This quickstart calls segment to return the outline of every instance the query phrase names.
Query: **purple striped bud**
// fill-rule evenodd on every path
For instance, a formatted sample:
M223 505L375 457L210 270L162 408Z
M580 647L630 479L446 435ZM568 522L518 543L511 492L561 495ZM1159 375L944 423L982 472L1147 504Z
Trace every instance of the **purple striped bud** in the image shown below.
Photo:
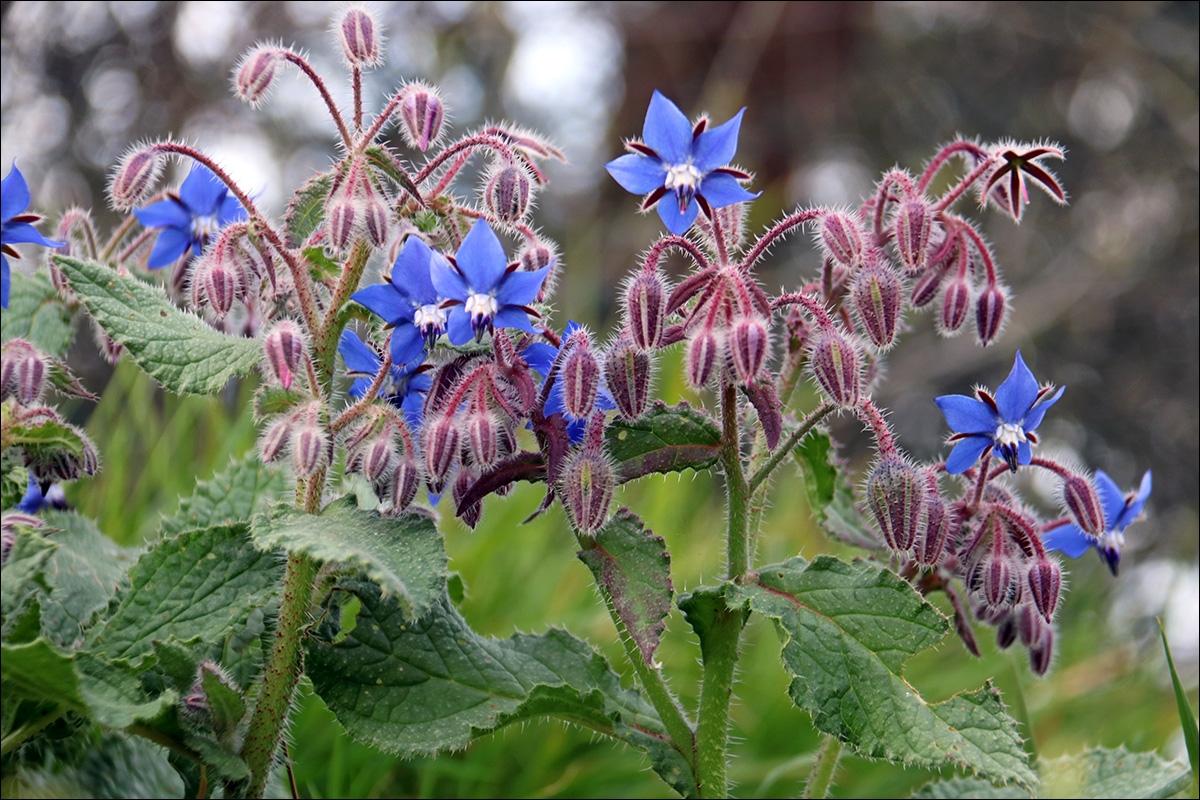
M510 223L515 222L524 217L529 205L531 190L531 184L528 174L519 166L512 162L495 168L485 186L484 197L487 208L501 222Z
M1063 502L1074 521L1084 532L1098 537L1106 531L1106 520L1097 494L1091 482L1082 475L1072 473L1063 479L1062 496Z
M474 463L482 467L487 467L496 462L500 455L500 448L498 426L494 413L482 408L473 412L466 417L465 424L468 450Z
M996 338L1003 326L1008 305L1006 292L1002 287L996 284L991 284L979 296L976 302L976 318L977 334L981 345L986 346Z
M463 467L459 472L452 486L452 498L460 518L472 529L476 527L480 521L482 510L482 504L478 500L468 507L461 506L463 499L479 478L472 469Z
M714 366L721 347L721 338L712 327L704 327L697 331L691 338L688 343L685 366L685 372L688 383L697 390L704 388L714 375Z
M293 466L298 476L303 477L310 476L328 464L329 458L329 438L320 426L305 424L296 427L291 442L291 452Z
M1042 637L1045 631L1049 630L1048 625L1035 607L1029 603L1023 603L1012 612L1016 618L1018 633L1023 645L1030 648L1037 644Z
M32 352L20 359L16 365L15 374L15 394L19 403L23 405L30 405L36 402L41 396L45 388L47 367L44 358L37 350L31 348Z
M217 257L210 259L207 269L203 271L204 281L201 298L219 316L223 316L230 311L235 301L241 299L244 294L245 286L241 271L228 260Z
M876 260L859 270L851 289L851 298L861 324L873 343L880 348L890 347L894 341L902 304L902 286L899 278L886 264Z
M444 119L444 106L435 89L421 83L413 83L403 88L400 93L399 113L403 126L403 133L408 143L423 152L439 137Z
M458 453L460 436L458 423L453 415L442 415L424 429L424 448L427 477L440 486L444 486L445 479L454 463Z
M977 565L977 580L980 584L979 591L983 599L991 607L996 609L1013 607L1021 598L1021 577L1012 560L1006 553L993 550L984 555Z
M13 396L20 398L22 394L20 373L23 365L31 359L42 360L40 352L30 343L22 339L13 339L4 344L0 356L0 387L3 399Z
M949 509L940 494L935 473L928 471L924 474L925 484L925 492L922 502L921 520L918 526L918 535L916 540L915 561L924 566L936 566L943 558L957 514Z
M579 419L588 417L593 409L600 382L600 367L590 345L587 334L581 331L573 334L570 338L574 343L562 366L561 379L565 412L570 418Z
M271 463L279 459L285 449L290 446L293 426L292 421L286 417L275 422L265 430L258 442L260 457L264 463Z
M849 215L839 212L831 212L823 215L820 231L820 241L830 256L847 267L853 267L857 265L862 254L863 244L858 224Z
M658 270L648 271L643 269L628 283L625 293L625 326L632 338L634 346L644 350L652 350L658 348L661 342L666 320L666 284Z
M389 429L385 426L384 433L374 438L364 450L362 456L362 469L364 477L373 483L385 479L392 468L398 457L394 440Z
M910 274L916 274L925 268L932 224L932 216L929 204L920 199L911 198L901 202L895 221L895 241L901 260Z
M330 244L335 250L345 251L353 240L359 221L359 200L356 194L356 186L359 181L360 166L356 163L350 166L347 176L339 183L335 177L335 183L326 200L325 212Z
M868 479L866 488L867 504L889 548L897 552L906 552L912 547L918 532L924 495L917 470L904 459L895 455L889 455L879 460Z
M129 211L140 204L158 180L164 165L164 159L157 145L151 145L134 148L127 152L120 162L109 184L109 197L113 208L119 211Z
M832 327L818 333L813 342L809 357L811 369L820 386L833 401L842 407L852 407L858 402L861 385L860 357L856 346L845 336Z
M1005 650L1015 642L1018 634L1018 624L1015 612L1007 612L997 624L997 630L996 635L997 647L1001 650Z
M1030 567L1027 578L1027 582L1031 597L1037 609L1048 623L1052 619L1061 593L1062 577L1061 568L1057 562L1051 559L1043 557L1038 560Z
M1030 665L1033 672L1039 676L1046 675L1052 663L1055 637L1053 629L1047 626L1043 630L1037 643L1029 648Z
M766 325L760 317L748 316L734 320L728 335L729 358L735 375L740 384L749 387L755 384L765 362L769 344L769 335Z
M361 69L371 69L381 64L381 38L377 22L373 14L363 6L351 6L345 10L336 27L342 47L345 60L349 66Z
M392 476L391 495L392 511L396 513L402 512L413 502L419 486L420 478L420 471L418 463L407 453L397 464Z
M369 178L364 176L360 183L361 200L360 204L364 225L369 239L375 248L382 248L388 241L390 229L388 206L375 190Z
M945 335L956 332L963 326L967 319L971 304L971 287L965 275L957 277L948 284L943 295L942 309L939 319L939 328Z
M266 99L272 87L280 65L286 52L280 48L272 46L262 46L248 52L242 59L235 71L234 82L235 95L255 108Z
M306 347L300 327L291 320L285 319L278 323L267 335L264 340L264 349L268 366L272 375L285 389L289 389L302 363L306 353Z
M649 403L652 368L652 361L649 354L639 350L625 337L620 337L609 349L605 357L605 376L607 385L621 416L628 420L635 420L644 414Z
M584 447L569 458L560 479L559 493L572 525L578 532L586 536L593 536L607 521L616 485L615 472L612 466L602 453Z

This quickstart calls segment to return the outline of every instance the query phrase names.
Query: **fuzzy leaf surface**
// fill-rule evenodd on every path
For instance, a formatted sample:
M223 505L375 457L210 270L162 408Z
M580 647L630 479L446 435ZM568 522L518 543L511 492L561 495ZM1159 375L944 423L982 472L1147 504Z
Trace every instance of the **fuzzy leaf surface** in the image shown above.
M324 206L333 182L333 171L312 177L295 195L289 205L285 220L287 243L290 248L299 249L309 236L324 219Z
M214 475L210 480L198 482L192 496L181 500L179 508L173 515L164 518L158 527L160 535L167 537L184 531L246 523L267 504L277 502L287 486L283 473L270 469L252 454L248 457L234 461L223 471Z
M284 570L276 554L255 549L247 537L245 524L188 532L161 542L142 555L130 573L130 586L115 597L116 608L104 624L94 628L90 637L93 651L114 660L127 659L136 663L152 651L154 641L174 637L184 643L197 641L216 642L243 626L252 611L268 603L277 591Z
M673 407L658 402L644 415L633 422L615 418L605 432L606 450L617 463L618 479L623 482L654 473L678 472L686 469L703 470L714 464L719 456L721 432L714 422L704 413L683 402Z
M673 591L670 575L670 561L664 540L645 527L639 518L623 507L595 536L595 548L578 551L577 556L589 569L613 606L626 631L637 645L646 663L651 664L665 626L664 620L671 610Z
M821 431L814 431L809 433L792 452L800 467L810 508L816 520L827 534L857 547L873 550L881 549L881 545L870 522L857 505L846 469L839 468L835 446L828 434Z
M795 704L810 713L817 728L848 743L862 755L936 769L948 766L966 768L993 782L1035 786L1037 779L1029 766L1013 719L1006 713L997 691L989 684L974 692L965 692L932 705L901 677L903 662L921 650L937 645L949 631L949 622L908 583L880 566L860 560L849 563L824 555L811 563L799 558L761 568L758 583L726 586L726 599L732 609L746 606L774 620L781 637L783 665L792 679L788 692Z
M15 338L25 339L41 350L55 356L63 356L73 337L73 327L71 317L48 276L42 271L31 276L15 269L10 271L11 278L9 304L0 317L0 340L5 342Z
M447 560L441 536L432 520L422 515L410 514L394 517L358 508L354 498L348 496L335 501L316 515L307 514L293 506L281 504L255 516L252 526L252 536L256 546L270 550L282 548L293 554L303 553L319 561L341 563L360 568L387 593L395 596L411 619L422 615L443 595L447 573Z
M695 782L684 758L670 745L656 711L635 691L622 689L619 677L591 646L562 630L552 629L541 635L518 634L501 641L474 633L445 596L421 619L413 622L394 598L384 597L372 582L342 582L341 587L362 601L356 626L339 644L308 638L306 665L315 689L352 736L393 754L416 755L461 748L474 739L510 724L545 716L567 720L624 741L648 752L655 771L684 796L696 794Z
M126 348L133 360L148 374L173 393L209 395L220 391L232 377L249 373L261 359L261 346L257 340L231 336L217 331L198 316L178 310L161 289L131 276L120 276L112 268L98 263L56 255L55 261L69 280L72 288L109 337Z
M24 465L23 456L13 449L6 449L0 457L0 508L5 510L15 507L23 498L28 488L28 471Z
M27 597L45 586L44 571L57 546L44 538L42 534L27 528L17 528L8 558L0 571L0 614L5 622L23 606Z

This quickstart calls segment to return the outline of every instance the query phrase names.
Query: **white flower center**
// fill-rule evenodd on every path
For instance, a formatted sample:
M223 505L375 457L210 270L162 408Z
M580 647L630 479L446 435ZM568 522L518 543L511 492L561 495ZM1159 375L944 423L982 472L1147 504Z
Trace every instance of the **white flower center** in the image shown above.
M499 309L496 299L491 294L470 294L465 303L465 310L470 317L472 329L475 333L477 340L481 337L485 328L490 329L493 320Z
M1012 423L1004 423L997 428L994 437L997 444L1002 448L1014 448L1027 440L1025 433L1021 425Z
M664 187L679 194L684 190L690 197L698 187L702 177L700 172L690 163L672 165L667 171Z
M445 331L446 314L437 304L427 304L421 306L414 312L413 321L414 326L428 338L433 338Z
M193 240L203 242L207 242L211 237L219 228L219 221L216 214L205 216L194 216L192 220L190 230Z

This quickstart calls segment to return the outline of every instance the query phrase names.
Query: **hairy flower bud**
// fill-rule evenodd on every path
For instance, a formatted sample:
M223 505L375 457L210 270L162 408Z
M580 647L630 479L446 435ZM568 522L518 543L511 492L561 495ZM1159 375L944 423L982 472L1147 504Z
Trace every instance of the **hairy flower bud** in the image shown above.
M1061 568L1057 562L1051 559L1043 557L1033 563L1029 570L1027 577L1027 582L1030 594L1035 606L1048 623L1052 619L1060 596L1062 583L1062 575Z
M127 152L120 162L109 184L109 197L113 208L119 211L130 211L141 203L157 181L162 171L165 160L157 144L147 146L136 146Z
M267 363L271 374L285 389L289 389L305 357L306 349L301 330L297 324L291 320L286 319L279 322L264 338L264 349Z
M863 328L873 343L880 348L890 347L894 341L902 304L902 287L899 277L884 263L875 259L858 271L851 289L851 299Z
M564 408L568 417L579 419L588 417L594 406L600 382L600 367L593 352L587 335L581 331L572 335L571 339L574 343L562 365L560 378L562 385Z
M326 200L325 212L330 244L335 250L344 252L353 240L360 218L359 208L360 203L356 193L356 186L359 182L361 167L356 163L351 166L346 177L332 188Z
M375 248L382 248L387 242L390 230L388 206L375 190L369 178L364 176L360 184L361 201L360 205L363 217L363 222L369 239Z
M478 525L482 512L482 504L478 501L464 507L463 500L478 479L478 475L472 469L464 467L459 472L452 487L452 498L459 516L467 526L473 529Z
M844 335L831 327L820 332L814 339L809 357L812 371L819 384L832 401L843 407L851 407L858 402L861 385L860 357L856 346Z
M18 402L24 405L30 405L40 399L46 384L47 367L44 359L38 351L34 350L19 361L16 366L15 377L15 394Z
M392 511L398 513L406 509L413 501L416 495L420 480L420 469L415 459L409 454L405 454L398 462L393 472L391 490Z
M460 435L458 422L453 415L441 415L424 428L424 448L427 477L440 486L444 486L444 481L455 461L458 452Z
M586 447L570 456L560 479L559 492L572 525L581 534L591 536L604 525L608 518L610 505L614 495L616 483L614 468L602 453Z
M305 477L311 475L329 463L329 438L322 428L316 425L305 424L297 426L291 439L291 452L293 466L298 476Z
M203 298L218 316L223 316L230 311L235 301L239 300L245 295L245 283L243 273L231 260L218 257L212 259L204 273Z
M255 108L266 99L274 83L278 70L286 51L276 46L267 45L258 47L246 53L235 70L234 79L235 94L241 99Z
M436 90L422 83L413 83L403 88L400 93L399 113L403 126L403 133L408 143L423 152L439 137L444 119L444 106Z
M1015 642L1018 634L1018 628L1017 617L1015 613L1010 611L1004 614L997 624L996 640L998 649L1005 650Z
M1046 674L1052 664L1055 635L1052 628L1046 626L1042 631L1037 643L1029 647L1030 666L1032 671L1039 676Z
M837 261L848 267L854 267L862 256L863 244L858 224L847 214L839 212L830 212L823 216L820 229L820 240L828 254Z
M977 580L981 597L990 607L998 609L1012 607L1022 598L1021 577L1012 558L1005 553L992 550L983 556L977 565Z
M936 566L944 556L957 515L949 509L940 494L935 473L929 471L924 474L925 487L917 538L915 544L915 561L924 566Z
M624 335L610 347L605 356L605 370L606 383L621 416L628 420L636 419L644 414L649 403L652 366L651 355L636 348Z
M981 345L986 346L996 338L1003 326L1008 305L1006 293L1002 287L996 284L991 284L977 298L975 310L977 333Z
M687 349L685 365L685 374L689 384L696 389L702 389L707 385L713 376L718 354L721 348L721 338L716 330L711 327L702 327L689 340Z
M4 344L0 356L0 387L3 399L7 399L11 396L16 396L21 404L31 404L34 400L28 401L21 399L23 393L22 384L29 378L21 379L22 368L28 370L27 363L31 360L42 361L42 355L32 344L22 339L13 339ZM44 375L44 363L42 370Z
M467 448L474 463L481 467L486 467L496 462L500 456L500 439L496 417L492 412L486 409L478 409L467 415L464 424Z
M345 61L352 67L363 69L371 69L381 64L381 38L378 24L373 14L364 6L351 6L345 10L337 24L336 31L341 44Z
M968 278L964 275L955 278L947 285L944 292L940 316L938 320L939 328L944 335L954 333L961 329L967 319L971 304L971 288Z
M866 490L867 504L886 543L893 551L906 552L912 547L919 529L924 495L917 470L902 457L891 455L879 460L868 479Z
M1033 647L1041 638L1044 632L1049 629L1047 624L1037 609L1030 603L1023 603L1012 612L1016 619L1019 638L1026 647Z
M652 350L658 348L661 342L666 320L666 284L658 270L649 271L642 270L627 284L625 292L625 327L632 339L634 346L644 350Z
M293 426L292 420L286 418L281 418L268 427L261 436L258 443L261 458L264 463L271 463L279 459L284 451L290 446Z
M921 308L932 302L937 295L949 268L930 268L922 272L913 285L909 300L915 308Z
M364 477L373 483L385 479L392 468L397 458L396 446L390 431L385 427L384 432L370 441L363 451L361 462Z
M1073 473L1065 477L1062 485L1063 503L1079 528L1091 535L1098 536L1106 531L1106 520L1099 498L1091 482L1082 475Z
M924 200L913 198L902 201L895 219L895 235L896 245L902 262L910 274L916 274L925 268L932 224L932 217L930 207Z
M730 328L728 338L728 351L734 374L741 385L750 387L756 382L765 361L769 345L769 334L766 325L762 319L756 316L747 316L734 320Z
M484 197L488 210L499 220L506 223L516 222L524 217L529 205L531 190L531 182L527 173L516 164L511 162L494 168L485 186Z

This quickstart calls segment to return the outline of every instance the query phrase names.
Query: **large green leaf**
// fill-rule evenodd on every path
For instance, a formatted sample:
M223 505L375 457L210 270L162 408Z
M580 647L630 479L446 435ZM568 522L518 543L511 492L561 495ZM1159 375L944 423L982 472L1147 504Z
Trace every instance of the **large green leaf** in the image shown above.
M0 317L0 340L5 342L15 338L25 339L46 353L57 356L64 354L73 337L73 327L71 318L48 276L42 272L30 276L14 269L11 273L9 304Z
M160 535L169 536L185 531L249 522L254 514L268 504L279 500L286 487L285 475L262 464L253 453L244 458L233 462L222 472L218 473L208 480L197 483L192 495L181 500L178 510L172 515L163 519L159 527Z
M124 346L136 364L174 393L213 394L221 390L232 377L249 373L260 360L261 348L257 340L231 336L217 331L196 315L181 311L169 301L162 289L130 276L122 276L110 267L94 262L56 255L55 260L86 307L110 338Z
M303 553L319 561L341 563L359 568L402 604L409 616L415 618L425 613L444 591L447 572L447 562L442 539L431 519L415 513L394 517L358 508L353 497L345 497L331 503L317 515L307 514L294 506L277 505L253 518L252 537L258 547L270 550L282 548L291 553Z
M0 500L0 509L6 510L14 507L21 501L28 489L28 472L24 464L23 454L15 449L5 449L0 457Z
M619 480L628 481L648 474L681 471L685 469L702 470L714 464L719 456L721 431L707 415L684 402L672 407L657 402L646 414L633 422L615 418L605 432L606 448L611 457L616 461Z
M813 431L806 436L793 452L801 470L810 508L815 519L829 535L855 546L870 549L880 549L881 545L872 526L856 503L847 470L838 463L835 446L828 434L820 431Z
M577 555L592 572L598 585L611 603L627 633L637 645L646 663L651 664L665 626L664 620L671 610L673 591L670 575L670 559L663 539L644 527L638 517L623 507L594 537L594 547L580 551Z
M117 595L117 607L103 625L94 628L90 637L94 651L114 660L126 658L136 663L152 651L154 641L174 637L184 643L200 640L214 643L244 626L251 612L267 603L276 592L284 570L277 554L256 550L249 542L244 524L185 533L162 542L143 554L130 573L130 586Z
M65 777L81 789L79 796L117 800L148 799L183 796L184 784L171 766L166 749L139 737L107 732L88 752L84 759Z
M960 778L930 783L913 794L913 798L975 798L999 800L1009 798L1169 798L1187 787L1190 777L1189 767L1179 762L1167 762L1154 753L1134 753L1122 748L1113 749L1091 749L1076 755L1040 761L1038 765L1040 783L1036 796L1016 786L996 787L985 781L972 778Z
M342 589L357 596L362 604L356 625L339 644L312 638L307 641L307 667L315 689L352 736L393 754L415 755L463 747L473 739L509 724L549 715L610 735L647 751L657 772L684 796L695 794L695 782L685 759L670 744L654 709L633 690L625 690L605 659L584 642L556 628L540 635L518 634L506 640L487 639L473 632L445 597L424 617L414 623L393 598L384 597L372 582L343 582Z
M44 571L56 547L39 533L31 529L17 528L7 559L3 564L0 586L0 614L6 622L24 606L27 596L45 586Z
M782 641L782 663L792 679L788 693L796 704L811 714L817 728L846 742L863 755L931 768L953 766L969 769L993 782L1036 785L1013 720L1006 712L998 692L990 685L932 705L901 677L903 661L920 651L937 645L948 632L949 622L908 583L877 564L859 560L849 563L825 555L810 563L800 558L762 568L757 583L728 584L725 597L731 608L748 607L776 621Z

